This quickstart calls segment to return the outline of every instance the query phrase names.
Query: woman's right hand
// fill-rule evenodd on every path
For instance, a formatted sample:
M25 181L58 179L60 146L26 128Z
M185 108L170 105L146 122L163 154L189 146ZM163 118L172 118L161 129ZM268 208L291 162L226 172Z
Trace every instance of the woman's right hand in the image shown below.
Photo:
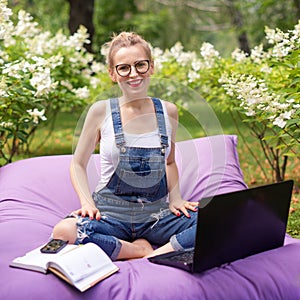
M79 209L73 212L75 214L79 215L83 217L89 217L92 221L95 217L96 220L100 220L101 216L99 209L97 209L94 205L86 204Z

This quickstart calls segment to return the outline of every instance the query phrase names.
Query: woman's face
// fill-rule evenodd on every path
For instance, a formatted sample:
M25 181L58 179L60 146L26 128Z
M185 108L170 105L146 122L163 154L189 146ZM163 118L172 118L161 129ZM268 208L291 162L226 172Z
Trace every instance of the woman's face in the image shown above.
M135 45L133 46L120 48L115 54L113 58L113 68L109 69L110 76L113 81L118 83L122 91L124 96L131 99L143 98L147 96L147 93L150 80L150 76L153 74L154 68L153 63L150 58L146 54L144 48L140 45Z

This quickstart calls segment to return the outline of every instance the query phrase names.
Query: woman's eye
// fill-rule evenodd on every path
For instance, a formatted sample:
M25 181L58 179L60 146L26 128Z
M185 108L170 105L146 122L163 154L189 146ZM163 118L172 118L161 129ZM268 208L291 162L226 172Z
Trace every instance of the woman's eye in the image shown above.
M118 70L119 69L121 71L127 71L131 68L127 65L122 65L124 66L119 66Z
M136 67L139 68L143 68L147 66L147 63L145 62L140 62L136 64Z

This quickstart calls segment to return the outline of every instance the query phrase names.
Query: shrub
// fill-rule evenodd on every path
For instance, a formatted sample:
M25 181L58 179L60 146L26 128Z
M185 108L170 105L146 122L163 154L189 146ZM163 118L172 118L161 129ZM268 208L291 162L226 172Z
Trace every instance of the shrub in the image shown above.
M89 100L91 91L99 84L98 80L93 74L100 71L103 66L95 61L93 56L85 51L84 44L89 42L87 31L84 27L80 27L78 31L71 36L66 36L60 31L53 35L49 32L43 32L29 14L24 11L19 11L16 21L12 20L13 16L11 11L7 6L7 1L0 0L0 70L1 74L0 89L0 164L12 161L13 156L21 151L28 151L32 137L37 128L44 122L54 121L58 111L66 110L70 111L76 107L85 105Z

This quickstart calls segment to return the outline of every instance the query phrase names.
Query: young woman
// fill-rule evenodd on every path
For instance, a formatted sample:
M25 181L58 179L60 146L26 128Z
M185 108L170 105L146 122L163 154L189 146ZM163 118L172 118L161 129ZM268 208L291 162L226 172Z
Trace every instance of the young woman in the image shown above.
M75 244L93 242L100 246L113 260L146 257L176 250L188 249L194 247L194 238L197 204L183 200L180 194L177 166L175 160L175 140L178 118L177 108L174 104L147 96L150 78L154 71L154 64L148 43L136 33L124 32L112 38L108 50L107 61L110 78L120 86L122 97L94 103L89 110L72 161L70 170L72 182L80 200L81 207L56 225L53 231L53 237L63 239ZM86 168L91 155L100 141L101 178L95 191L91 196L88 183ZM152 247L153 244L160 246L155 251Z

